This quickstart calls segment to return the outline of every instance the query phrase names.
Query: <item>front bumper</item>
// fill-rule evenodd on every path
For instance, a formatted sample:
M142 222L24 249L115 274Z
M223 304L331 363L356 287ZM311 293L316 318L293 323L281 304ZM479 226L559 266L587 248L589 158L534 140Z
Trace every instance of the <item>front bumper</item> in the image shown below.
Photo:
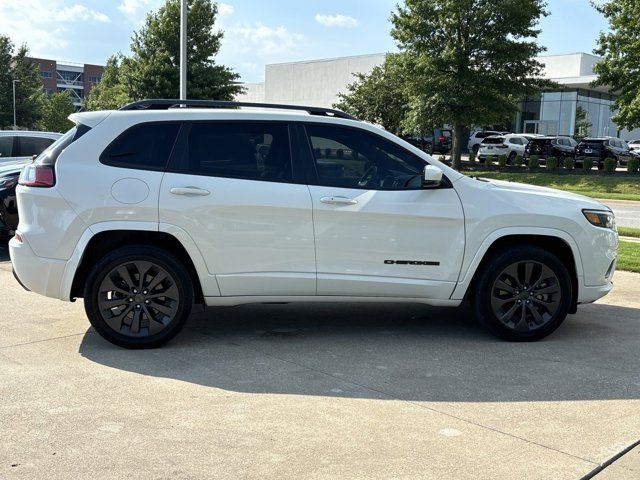
M39 257L36 255L26 241L20 242L13 238L9 243L9 251L14 273L20 284L27 290L52 298L60 299L61 288L62 280L66 265L66 261Z

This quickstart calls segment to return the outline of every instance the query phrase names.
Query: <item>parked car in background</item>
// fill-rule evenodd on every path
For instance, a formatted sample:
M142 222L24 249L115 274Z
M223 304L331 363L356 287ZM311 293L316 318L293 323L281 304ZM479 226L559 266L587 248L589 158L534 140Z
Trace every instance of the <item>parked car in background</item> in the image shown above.
M468 298L477 319L498 337L518 341L536 341L552 333L578 305L596 301L611 291L616 262L618 239L613 212L595 199L535 186L471 178L456 171L390 133L340 112L301 106L272 106L259 111L240 108L256 104L200 101L150 100L127 105L118 111L86 112L70 115L77 126L22 171L17 189L20 223L8 246L16 278L31 292L67 301L84 297L85 311L98 333L115 344L130 348L151 348L173 338L186 323L194 303L216 306L269 302L407 302L455 308Z
M529 158L535 154L543 165L548 157L557 157L561 166L566 157L573 158L575 155L575 149L578 144L573 138L564 136L542 136L532 138L526 146L524 158L525 164L528 164Z
M506 134L508 135L490 136L485 138L480 145L478 152L478 159L482 164L488 156L497 156L506 155L509 166L513 164L517 155L524 156L525 148L530 141L525 135L519 134Z
M452 131L444 128L438 128L433 130L433 136L406 136L400 137L404 140L428 154L440 153L445 154L451 150L452 144Z
M604 169L604 162L606 158L613 158L621 165L626 166L632 155L630 150L626 142L617 138L609 137L601 137L599 138L585 138L577 145L575 160L577 165L582 165L585 158L591 158L594 164L600 169Z
M473 152L474 154L478 153L481 142L486 138L490 136L502 135L502 133L498 131L482 130L484 131L477 131L472 133L469 139L467 147L469 152Z
M640 139L636 140L632 140L628 142L627 141L628 146L631 151L640 151Z
M0 243L6 243L14 234L18 224L18 213L16 199L16 188L19 176L24 166L31 163L32 159L28 159L2 163L0 163Z
M40 154L62 135L58 133L29 131L5 130L0 131L0 163L9 162L24 159L31 159L36 155Z

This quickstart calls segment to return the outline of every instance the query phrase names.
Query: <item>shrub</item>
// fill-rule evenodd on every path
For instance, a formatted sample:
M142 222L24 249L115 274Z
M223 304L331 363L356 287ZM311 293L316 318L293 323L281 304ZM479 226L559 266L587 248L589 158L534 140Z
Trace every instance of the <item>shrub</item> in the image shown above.
M551 156L546 159L546 165L547 169L557 169L558 167L559 162L557 157Z
M636 157L633 157L629 159L627 166L627 171L633 173L638 172L640 165L640 159Z
M476 162L476 153L474 153L473 151L469 153L469 161L472 165L473 164Z
M518 167L520 167L523 165L524 161L522 156L520 155L516 155L514 162L514 165Z
M447 162L446 161L446 156L444 155L440 155L438 159L441 163Z
M574 158L570 157L566 157L564 160L564 168L568 170L573 170L575 167L575 162Z
M486 157L484 162L485 166L493 166L495 162L495 158L492 156L488 156Z
M617 160L613 158L609 157L604 160L604 168L605 172L610 173L614 173L617 167Z
M503 168L507 166L507 160L508 160L506 155L500 155L498 158L498 164L500 168Z
M529 168L532 169L538 169L539 167L539 157L536 155L532 155L529 159Z
M592 159L587 157L583 159L583 165L582 163L583 170L590 171L593 167L593 161Z

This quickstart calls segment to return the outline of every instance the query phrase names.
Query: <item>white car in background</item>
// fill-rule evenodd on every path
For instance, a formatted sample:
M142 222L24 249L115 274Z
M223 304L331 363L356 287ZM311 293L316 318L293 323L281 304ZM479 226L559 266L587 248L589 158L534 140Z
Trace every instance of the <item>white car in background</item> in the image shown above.
M478 153L478 161L483 162L488 156L498 157L503 155L507 157L507 163L510 165L514 164L515 159L517 155L523 156L525 151L525 146L529 143L531 136L526 134L509 134L505 135L498 135L485 138L480 145Z
M636 152L640 152L640 139L636 139L638 140L632 140L627 142L628 146L630 150Z
M476 131L471 134L468 142L467 149L468 147L468 152L477 154L479 149L480 145L484 139L490 136L501 135L504 133L497 131Z
M63 135L59 133L32 131L4 130L0 132L0 163L13 162L31 158L35 155L39 155L53 143Z
M341 112L317 108L229 102L150 100L129 105L117 111L73 113L74 128L23 170L17 187L19 226L9 246L15 277L32 292L66 301L84 298L85 312L97 332L112 343L129 348L150 348L173 338L187 321L194 303L215 306L283 302L394 302L456 307L468 299L476 318L497 336L514 341L536 341L552 333L581 304L593 302L610 292L617 259L618 238L613 211L592 198L529 185L471 178L456 171L395 136Z

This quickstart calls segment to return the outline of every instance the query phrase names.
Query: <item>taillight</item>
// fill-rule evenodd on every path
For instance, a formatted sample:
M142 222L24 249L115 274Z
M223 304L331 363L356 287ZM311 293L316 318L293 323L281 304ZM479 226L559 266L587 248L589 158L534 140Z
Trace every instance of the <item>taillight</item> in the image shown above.
M439 142L444 142L446 141L446 137L444 136L440 136L438 139Z
M24 167L19 178L19 184L25 186L46 188L55 186L55 175L53 166L47 165L32 164Z

